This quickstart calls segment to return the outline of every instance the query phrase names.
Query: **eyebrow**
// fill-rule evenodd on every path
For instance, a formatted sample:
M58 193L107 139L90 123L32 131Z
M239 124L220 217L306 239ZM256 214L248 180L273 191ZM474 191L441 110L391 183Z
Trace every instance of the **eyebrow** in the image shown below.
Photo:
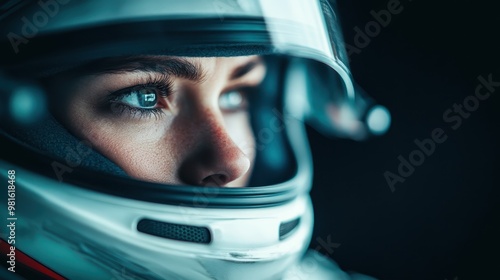
M206 75L200 67L200 66L182 58L172 57L158 57L132 56L131 57L109 58L101 59L90 63L79 69L79 71L82 71L87 74L104 74L108 73L113 74L119 74L136 71L147 72L165 73L190 80L199 82L203 80ZM229 78L233 80L243 77L255 68L264 62L260 59L253 59L249 61L233 70Z
M264 63L263 62L261 59L253 59L240 66L235 69L230 76L230 79L233 80L237 79L244 76L254 69L255 68L260 65Z
M135 57L106 58L98 60L88 64L78 70L88 74L104 74L108 73L113 74L119 74L136 71L147 72L155 72L165 74L165 73L179 77L195 81L199 81L203 80L204 74L200 67L184 59L180 58L164 57L165 58L133 56Z

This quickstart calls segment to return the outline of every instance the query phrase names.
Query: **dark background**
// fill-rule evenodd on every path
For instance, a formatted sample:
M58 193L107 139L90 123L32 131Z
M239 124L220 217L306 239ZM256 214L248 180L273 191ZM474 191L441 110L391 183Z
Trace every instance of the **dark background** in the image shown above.
M359 54L351 54L350 59L353 76L368 93L391 111L393 121L391 129L385 136L362 142L328 139L309 129L315 165L315 178L312 196L315 207L316 223L311 247L332 258L344 269L356 271L382 279L500 279L500 216L499 181L495 171L499 163L499 125L500 87L486 100L454 131L443 119L443 113L455 103L462 104L465 97L474 94L479 74L486 78L491 73L494 81L500 81L500 10L494 1L457 1L401 0L403 12L392 16L391 21ZM441 127L449 137L445 142L437 145L435 152L402 183L397 183L393 193L383 175L385 171L397 172L399 154L406 158L417 147L412 141L431 137L432 129ZM365 1L357 0L339 0L337 4L346 43L354 46L355 26L364 29L367 23L374 20L369 11L387 9L388 0ZM329 252L317 239L328 240L340 246Z

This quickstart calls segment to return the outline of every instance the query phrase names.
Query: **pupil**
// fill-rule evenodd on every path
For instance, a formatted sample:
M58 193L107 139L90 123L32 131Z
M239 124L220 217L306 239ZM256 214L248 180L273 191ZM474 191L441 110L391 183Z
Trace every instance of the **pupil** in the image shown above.
M228 104L229 103L232 105L239 105L237 104L241 103L241 97L238 93L234 92L232 92L227 96L228 100Z
M141 90L139 93L139 102L141 106L146 107L154 107L156 104L156 93L146 92L148 91Z

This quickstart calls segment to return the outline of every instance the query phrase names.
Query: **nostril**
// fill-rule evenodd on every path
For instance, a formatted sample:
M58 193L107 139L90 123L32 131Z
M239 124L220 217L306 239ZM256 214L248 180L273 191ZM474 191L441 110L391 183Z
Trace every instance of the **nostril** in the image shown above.
M209 176L208 176L202 180L202 185L207 186L223 186L227 184L229 180L229 178L227 175L221 174L213 174Z

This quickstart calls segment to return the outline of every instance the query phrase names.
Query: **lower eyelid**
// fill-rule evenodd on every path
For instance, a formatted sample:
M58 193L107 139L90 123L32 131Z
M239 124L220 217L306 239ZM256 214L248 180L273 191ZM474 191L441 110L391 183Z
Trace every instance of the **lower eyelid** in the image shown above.
M118 102L112 102L110 106L110 112L116 116L122 116L127 115L124 117L138 118L138 119L154 117L158 119L165 113L159 108L150 108L146 109L134 107Z

